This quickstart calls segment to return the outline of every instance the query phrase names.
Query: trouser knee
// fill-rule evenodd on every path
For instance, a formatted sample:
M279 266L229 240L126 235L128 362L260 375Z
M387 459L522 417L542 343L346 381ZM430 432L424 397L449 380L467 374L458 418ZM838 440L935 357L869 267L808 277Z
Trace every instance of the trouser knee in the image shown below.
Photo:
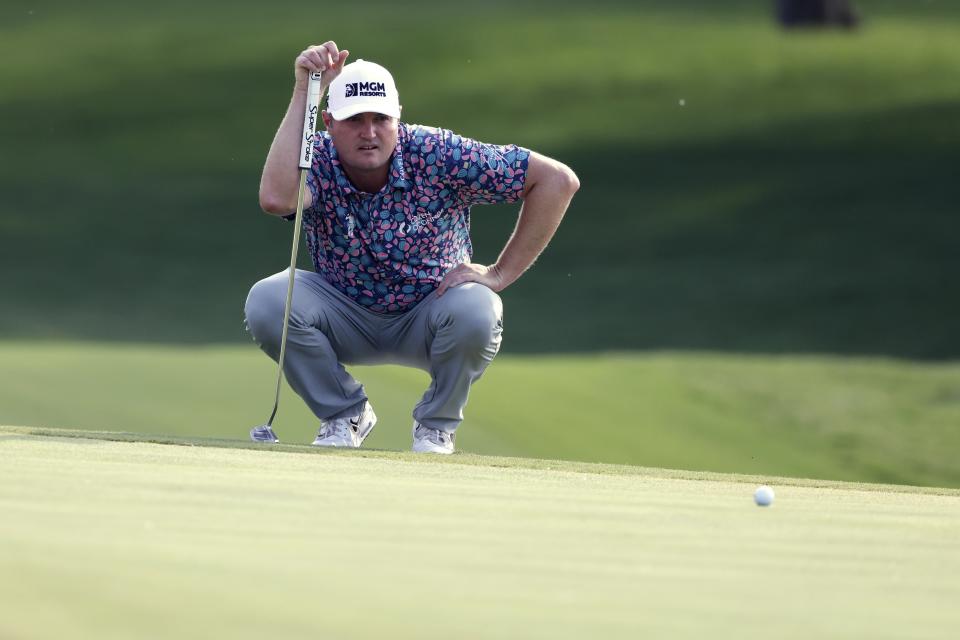
M282 334L283 316L285 308L285 290L277 285L277 278L267 278L256 283L249 292L244 307L246 327L255 341L263 347L271 347L279 344Z
M503 326L503 316L502 303L498 295L486 286L474 282L449 289L441 299L443 303L440 313L440 328L448 335L454 350L464 354L472 354L481 353L487 355L495 354L499 348Z

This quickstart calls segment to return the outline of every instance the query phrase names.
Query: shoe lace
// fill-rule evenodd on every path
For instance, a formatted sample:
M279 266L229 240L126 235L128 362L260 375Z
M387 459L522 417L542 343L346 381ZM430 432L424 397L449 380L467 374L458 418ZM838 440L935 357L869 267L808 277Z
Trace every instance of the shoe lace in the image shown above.
M449 437L445 432L422 425L417 424L416 433L416 437L421 440L425 439L435 444L442 446L447 446L448 442L444 439Z
M350 418L341 418L325 422L320 428L319 433L319 438L325 438L333 436L337 436L343 438L350 438Z

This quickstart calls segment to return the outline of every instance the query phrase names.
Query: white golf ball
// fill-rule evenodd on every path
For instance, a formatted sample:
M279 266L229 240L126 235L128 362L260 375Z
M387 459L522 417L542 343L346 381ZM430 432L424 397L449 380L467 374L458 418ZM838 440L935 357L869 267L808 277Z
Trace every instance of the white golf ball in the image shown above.
M768 506L773 503L775 496L773 489L765 484L756 489L754 495L754 499L757 505L762 506Z

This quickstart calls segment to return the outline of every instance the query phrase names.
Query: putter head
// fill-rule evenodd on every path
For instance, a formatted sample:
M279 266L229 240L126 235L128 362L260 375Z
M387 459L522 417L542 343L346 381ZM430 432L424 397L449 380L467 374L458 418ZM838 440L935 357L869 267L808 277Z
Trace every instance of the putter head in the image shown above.
M263 425L252 428L250 431L250 439L255 442L276 443L280 442L277 436L270 425Z

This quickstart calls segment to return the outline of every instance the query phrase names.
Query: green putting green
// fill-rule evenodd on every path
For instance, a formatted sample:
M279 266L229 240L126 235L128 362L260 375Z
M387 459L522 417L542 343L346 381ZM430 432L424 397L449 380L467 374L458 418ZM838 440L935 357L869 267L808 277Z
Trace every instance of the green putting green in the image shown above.
M185 446L100 440L95 434L0 428L0 599L4 604L0 635L5 638L402 638L803 638L820 637L953 638L960 622L956 532L960 526L959 491L805 481L461 455L441 459L413 454L322 452L289 446L279 451L222 448L197 440L169 440ZM773 484L778 496L772 508L755 507L750 496L761 480Z

